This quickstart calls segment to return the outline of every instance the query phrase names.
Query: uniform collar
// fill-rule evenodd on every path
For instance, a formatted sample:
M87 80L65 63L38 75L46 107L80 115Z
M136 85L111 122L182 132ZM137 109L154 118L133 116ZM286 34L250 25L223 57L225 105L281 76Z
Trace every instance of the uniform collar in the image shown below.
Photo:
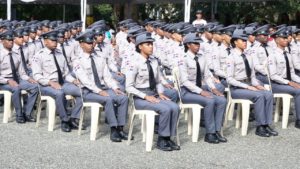
M21 46L15 43L13 45L13 49L15 49L19 50L19 49Z
M2 47L1 50L1 55L4 56L8 55L9 54L9 50L8 50L4 47Z
M189 49L186 53L187 56L193 59L194 59L196 55L194 54L193 54Z
M232 52L236 53L238 55L242 55L244 53L242 51L236 48L233 48Z

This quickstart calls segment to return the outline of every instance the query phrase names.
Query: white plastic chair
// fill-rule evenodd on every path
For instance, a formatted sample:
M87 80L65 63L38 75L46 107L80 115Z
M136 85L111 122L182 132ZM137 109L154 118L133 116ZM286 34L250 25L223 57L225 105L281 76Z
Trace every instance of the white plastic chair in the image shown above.
M183 113L187 112L188 114L188 135L192 135L192 142L198 142L199 132L200 126L201 112L202 106L198 104L190 104L182 103L181 96L181 90L180 86L181 86L179 79L179 75L178 68L176 67L174 67L173 72L173 74L175 82L174 84L176 89L177 89L179 96L179 104L181 111L181 113ZM180 145L178 135L178 130L177 133L177 144ZM179 121L178 119L178 123L179 125ZM186 110L188 111L185 111Z
M247 99L233 99L231 96L231 92L232 91L228 90L228 96L229 100L228 101L229 107L225 117L224 124L224 126L226 126L229 114L233 112L234 110L235 104L238 104L238 108L236 120L236 128L242 128L241 130L241 134L242 136L246 136L247 135L248 123L250 111L250 105L254 103L253 102ZM229 88L230 90L230 85Z
M270 85L265 85L265 89L266 88L272 92L274 97L276 101L276 104L274 118L274 122L278 122L279 120L280 112L280 108L282 108L282 128L285 129L286 129L288 125L288 121L290 109L291 101L293 97L293 96L287 93L273 93L272 91L272 86ZM269 83L270 84L271 84L271 80L269 74L269 72L266 65L266 70ZM282 101L282 105L281 103Z
M149 152L152 150L153 140L154 130L155 116L158 115L155 111L149 110L137 110L135 107L133 97L131 94L129 97L129 102L131 110L131 112L129 124L129 131L127 144L130 145L131 140L132 136L133 127L133 123L135 116L140 115L142 115L142 126L143 142L147 141L146 142L146 151Z
M41 103L42 101L46 101L47 105L47 110L46 110L48 113L48 131L53 131L54 129L55 122L56 116L56 108L55 101L52 97L48 96L41 96L40 98L40 102L38 107L37 116L36 127L39 127L40 121L41 110L42 108ZM66 95L66 99L68 100L72 100L73 98L72 96L68 95Z
M81 135L81 133L83 122L85 112L84 109L88 107L90 107L91 111L91 123L90 136L90 140L95 142L97 134L100 128L100 126L99 122L101 118L101 111L103 110L103 106L99 103L93 102L84 102L83 105L83 110L80 115L80 120L79 124L78 135Z

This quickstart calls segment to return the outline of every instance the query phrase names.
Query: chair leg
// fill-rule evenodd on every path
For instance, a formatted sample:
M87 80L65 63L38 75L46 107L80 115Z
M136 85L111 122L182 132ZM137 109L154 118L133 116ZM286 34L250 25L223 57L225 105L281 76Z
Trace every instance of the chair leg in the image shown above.
M238 106L236 114L236 128L240 128L241 127L241 123L242 113L240 110L240 106L242 105L238 104Z
M97 134L100 130L101 124L101 114L102 110L100 107L99 111L98 122L97 130Z
M193 115L191 111L188 111L188 135L192 135L192 131L193 121L192 122ZM189 108L188 110L190 110Z
M41 104L43 102L40 101L38 106L37 109L36 122L36 128L39 127L40 122L41 110L42 109Z
M56 115L55 102L54 100L48 100L48 104L47 106L49 111L48 120L49 118L48 123L48 131L53 131L54 128Z
M280 111L280 98L275 98L276 102L275 100L276 104L274 117L274 121L275 123L279 121Z
M11 115L12 110L11 107L12 103L11 105L11 94L4 94L4 106L3 110L4 108L3 123L8 123L9 119Z
M226 127L228 122L229 111L231 110L231 106L232 106L231 102L228 102L226 107L225 116L223 124L223 127Z
M192 108L193 119L192 132L192 142L196 142L198 141L199 131L200 122L201 114L201 110L200 110L196 108Z
M235 105L236 104L231 104L230 102L230 109L228 110L228 114L227 119L231 121L232 120L233 120L234 111Z
M147 116L145 115L143 115L142 122L141 131L143 135L143 138L142 142L146 142L147 127Z
M92 106L91 109L91 127L90 136L90 140L94 141L95 139L96 141L96 137L98 128L99 110L98 107L96 107Z
M176 141L177 145L181 146L180 145L179 131L178 128L179 128L179 124L180 118L178 118L176 129ZM182 111L182 110L181 109L181 111Z
M154 131L154 127L155 115L151 114L147 114L146 117L146 121L147 121L146 123L147 127L146 131L147 129L146 134L146 151L149 152L152 150L153 140Z
M284 99L286 100L282 100L283 113L282 118L282 128L285 129L287 128L288 124L289 113L291 101L291 99Z
M247 132L249 121L250 105L251 104L243 104L242 107L242 130L241 132L242 136L246 136L247 134Z
M130 119L129 131L128 136L127 145L130 145L131 139L128 138L132 138L133 127L133 123L135 116L135 115L133 112Z
M183 110L185 121L189 120L188 119L189 109L184 109L184 112Z
M80 114L80 118L78 131L78 135L81 135L82 125L83 125L84 115L85 111L83 110L86 108L83 107Z

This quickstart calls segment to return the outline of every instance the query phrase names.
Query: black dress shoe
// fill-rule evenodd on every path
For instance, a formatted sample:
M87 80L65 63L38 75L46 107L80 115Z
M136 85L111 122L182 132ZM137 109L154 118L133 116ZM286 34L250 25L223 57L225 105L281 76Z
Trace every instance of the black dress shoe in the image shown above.
M36 122L36 119L34 118L30 115L26 115L25 118L26 121L29 122Z
M70 127L69 122L62 121L61 126L61 130L64 132L71 132L71 125Z
M120 136L118 131L115 129L116 130L111 130L110 139L112 142L121 142L122 140L121 136Z
M262 137L270 137L270 136L269 132L264 128L266 127L261 126L257 126L255 134Z
M70 125L72 129L78 130L79 128L79 122L80 120L76 118L71 118L70 121ZM82 126L81 130L82 128L82 130L86 130L86 127L83 123Z
M159 137L157 143L157 148L163 151L172 151L172 149L168 141L169 140L166 140L162 138Z
M177 145L174 141L170 140L168 140L168 142L172 150L180 150L181 149L179 145Z
M273 129L269 126L267 126L269 125L265 126L266 131L271 135L269 136L278 136L278 132Z
M216 132L216 136L219 141L219 142L223 142L223 143L227 142L227 139L220 134L219 132Z
M210 143L214 144L218 144L219 142L219 141L215 133L209 133L205 135L205 137L204 141Z
M123 131L119 131L119 134L122 140L128 140L128 133L127 133ZM131 140L134 140L134 138L132 135Z
M300 129L300 120L296 120L295 123L295 127L299 129Z
M19 123L25 123L26 121L24 117L23 116L20 116L16 117L16 122Z

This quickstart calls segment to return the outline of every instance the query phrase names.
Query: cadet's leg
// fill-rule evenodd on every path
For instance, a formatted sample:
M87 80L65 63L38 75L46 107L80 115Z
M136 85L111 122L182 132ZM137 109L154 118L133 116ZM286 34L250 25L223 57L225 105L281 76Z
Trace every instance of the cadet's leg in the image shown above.
M116 126L125 126L126 122L126 118L128 113L128 97L125 95L116 95L113 90L108 90L109 95L113 98L114 103L118 104L117 105L117 113L116 111L117 121L118 125Z
M166 105L171 109L171 114L172 112L171 116L170 123L171 136L176 136L177 121L178 121L180 110L179 106L175 103L171 101L163 100L161 100L162 103Z
M177 90L168 88L165 87L164 90L164 95L165 95L169 98L174 102L176 103L178 101L179 97Z
M74 118L79 119L80 117L80 112L82 108L83 104L80 91L79 87L71 83L65 83L62 87L63 92L64 90L65 95L70 95L74 97L75 97L75 106L72 111L71 118Z
M227 101L225 97L221 96L217 96L213 95L215 102L216 105L215 110L215 119L216 131L219 132L221 131L221 128L223 123L224 115L226 107Z
M23 80L20 82L20 86L21 90L26 90L28 93L28 97L26 107L24 111L26 116L31 116L31 114L33 110L33 108L37 99L39 92L38 88L38 84L29 83L28 81Z
M247 99L251 100L254 104L255 115L256 119L257 125L265 125L266 123L265 115L264 115L266 110L265 107L265 99L263 94L259 91L253 91L246 89L232 88L231 91L232 98L237 99Z
M59 113L60 117L62 121L67 122L69 121L69 119L67 115L66 110L64 106L65 100L65 95L63 91L64 90L57 90L51 87L47 86L41 86L40 88L42 95L50 96L51 97L55 99L56 108L56 112Z

